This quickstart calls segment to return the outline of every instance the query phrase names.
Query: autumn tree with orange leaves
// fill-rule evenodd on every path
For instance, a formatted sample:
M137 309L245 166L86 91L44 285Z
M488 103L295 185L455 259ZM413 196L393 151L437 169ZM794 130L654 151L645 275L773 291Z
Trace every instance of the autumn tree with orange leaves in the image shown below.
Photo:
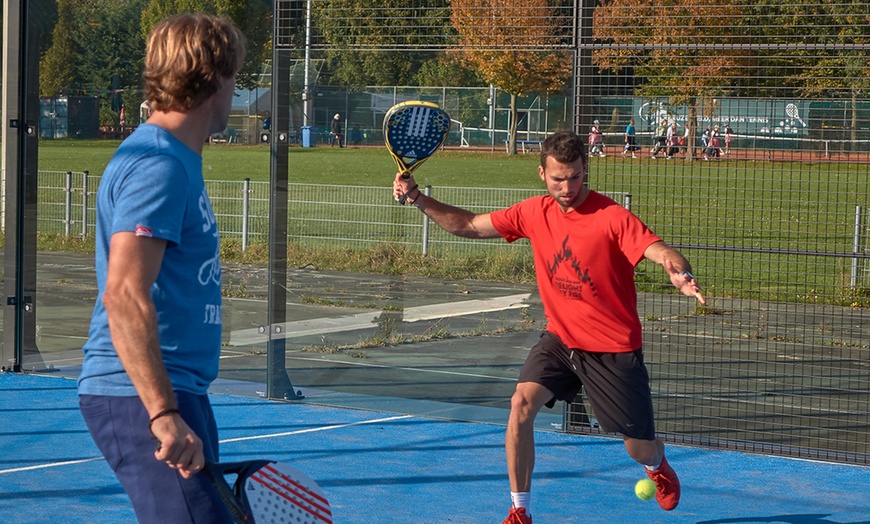
M745 76L749 53L739 45L742 41L740 26L734 24L745 16L744 8L736 2L705 2L698 0L674 0L651 3L645 0L601 0L601 5L595 9L593 17L593 37L598 45L593 54L593 63L602 71L632 69L635 77L641 79L637 91L638 95L653 98L666 97L672 106L686 105L689 112L686 124L692 137L696 136L697 116L715 112L715 100L727 92L735 80ZM694 139L688 145L688 158L694 157Z
M572 59L570 54L558 49L558 31L565 29L556 21L553 8L547 0L451 0L451 23L459 34L459 55L464 64L480 73L486 81L509 94L511 98L508 146L508 154L516 155L517 109L517 98L529 92L547 93L561 89L572 72Z

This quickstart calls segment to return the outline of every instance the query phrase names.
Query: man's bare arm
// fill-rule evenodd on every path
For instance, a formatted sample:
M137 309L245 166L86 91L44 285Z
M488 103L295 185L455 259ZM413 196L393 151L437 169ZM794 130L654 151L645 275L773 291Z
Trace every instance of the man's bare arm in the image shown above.
M161 444L155 458L164 461L187 478L200 469L204 463L201 441L175 411L177 407L171 382L165 368L158 338L157 313L149 292L159 273L166 244L165 240L137 237L133 232L120 232L112 236L108 266L106 288L103 297L113 344L120 360L132 382L150 417L166 412L153 421L151 430Z
M680 252L669 246L664 242L660 241L652 244L645 250L644 257L651 261L663 266L674 286L681 291L684 295L694 297L702 304L707 304L704 298L700 291L700 287L692 273L692 269L690 263Z
M489 213L477 214L467 210L445 204L433 198L427 197L418 188L414 190L416 183L412 176L407 179L402 178L401 174L397 174L394 183L394 196L405 196L427 216L446 231L458 236L468 238L500 238L500 234L493 225Z

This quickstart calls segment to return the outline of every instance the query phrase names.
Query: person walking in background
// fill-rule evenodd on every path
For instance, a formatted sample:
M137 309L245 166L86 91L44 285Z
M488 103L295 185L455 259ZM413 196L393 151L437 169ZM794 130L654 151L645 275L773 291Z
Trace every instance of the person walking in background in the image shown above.
M724 137L725 147L724 154L729 156L730 152L730 148L733 138L733 131L730 125L726 124L724 131Z
M676 122L672 122L668 128L666 134L666 143L668 147L666 153L666 158L671 159L678 153L679 149L677 130L677 126Z
M336 113L331 123L331 148L337 143L341 149L342 147L342 129L340 115Z
M597 119L593 121L593 125L590 131L589 138L590 149L589 154L601 157L605 157L603 140L603 136L600 129L600 123Z
M105 170L97 194L96 257L97 296L78 383L80 407L91 436L130 498L139 523L229 523L233 521L206 476L198 473L207 461L219 461L217 425L208 397L208 387L217 376L222 337L220 244L218 229L202 175L202 149L207 137L227 127L237 74L244 60L245 38L229 20L196 13L163 19L148 37L144 67L145 92L152 110L151 117L120 145Z
M715 125L709 135L709 144L706 149L704 155L704 160L708 160L711 158L719 159L721 155L720 130L720 125Z
M522 366L512 399L505 444L512 503L505 524L531 524L530 490L534 463L534 419L544 404L551 408L557 400L573 401L583 385L603 431L622 435L628 456L640 463L657 486L656 500L664 510L674 510L680 501L680 481L667 461L663 442L656 437L649 375L645 367L634 277L635 266L644 258L662 266L673 286L685 295L705 302L688 260L658 237L637 217L616 202L586 186L588 162L582 137L567 130L550 135L543 143L538 174L549 194L531 197L505 209L479 214L445 204L421 192L411 175L407 180L398 172L393 181L394 196L406 199L447 232L465 238L503 238L510 243L523 238L531 240L537 283L548 325Z
M622 153L622 157L625 157L627 153L630 153L632 158L636 158L635 151L637 150L636 141L636 133L635 122L632 117L626 127L624 135L624 149Z
M684 129L684 132L679 142L681 148L684 148L687 159L688 157L688 151L690 140L690 128L687 121L687 124Z
M654 138L653 136L654 145L650 152L652 158L656 158L659 151L666 149L668 123L667 119L662 119L661 123L656 128Z
M710 140L712 133L712 128L708 125L702 134L701 139L702 149L706 156L706 151L709 146Z

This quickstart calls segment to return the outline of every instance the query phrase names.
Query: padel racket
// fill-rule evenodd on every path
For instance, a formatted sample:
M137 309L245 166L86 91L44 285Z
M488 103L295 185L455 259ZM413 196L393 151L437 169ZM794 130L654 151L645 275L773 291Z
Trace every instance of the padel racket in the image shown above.
M444 142L450 129L450 116L436 104L423 101L407 101L395 105L389 109L384 118L383 125L385 143L399 170L406 178L436 151ZM404 205L406 198L400 197L398 201Z
M217 491L233 518L236 524L329 524L333 522L330 506L323 492L314 480L304 473L287 464L263 460L255 460L235 463L208 463L202 470ZM236 475L232 488L227 481L226 475Z

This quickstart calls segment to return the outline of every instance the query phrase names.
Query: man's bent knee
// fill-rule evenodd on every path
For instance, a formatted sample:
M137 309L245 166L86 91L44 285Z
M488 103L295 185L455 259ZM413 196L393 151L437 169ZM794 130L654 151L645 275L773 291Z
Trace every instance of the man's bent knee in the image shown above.
M521 422L533 419L544 404L553 398L553 393L542 385L530 382L523 382L518 384L514 393L511 399L511 416Z

